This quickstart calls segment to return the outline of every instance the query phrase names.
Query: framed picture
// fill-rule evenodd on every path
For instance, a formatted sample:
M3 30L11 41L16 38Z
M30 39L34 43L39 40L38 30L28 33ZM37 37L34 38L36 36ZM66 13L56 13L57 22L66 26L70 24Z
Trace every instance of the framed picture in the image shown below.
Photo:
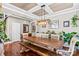
M70 22L68 21L64 21L63 24L64 27L69 27L70 26Z
M29 25L25 24L23 24L23 33L28 33L29 31Z
M32 22L31 25L32 30L30 31L35 32L36 30L35 22Z
M50 23L50 28L56 29L59 28L59 20L53 20L51 24Z

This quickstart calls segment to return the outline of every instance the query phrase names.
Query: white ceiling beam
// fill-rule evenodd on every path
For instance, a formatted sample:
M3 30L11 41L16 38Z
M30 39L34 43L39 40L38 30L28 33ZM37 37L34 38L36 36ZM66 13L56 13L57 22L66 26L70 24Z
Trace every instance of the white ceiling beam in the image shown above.
M37 6L27 11L30 12L31 12L31 13L36 11L40 9L41 9L37 4Z
M46 6L45 11L49 13L49 15L53 15L55 13L50 9L49 4L45 4Z
M28 18L28 21L33 19L34 18L30 18L27 16L26 18L26 15L21 13L17 12L16 11L5 8L3 8L3 12L7 15L9 16L16 15L16 17L27 20ZM9 12L8 13L8 11L9 11Z
M43 18L45 15L45 19L51 18L49 17L55 14L54 13L51 9L50 9L48 5L52 4L53 3L48 4L50 3L43 3L39 4L38 2L38 4L41 8L41 5L46 5L45 8L45 10L48 14L41 16L39 16Z
M37 6L33 8L28 11L26 11L22 9L17 7L10 4L4 4L3 6L10 10L11 11L15 12L15 14L16 14L20 13L18 14L26 17L27 17L31 19L36 20L40 18L41 17L33 14L31 13L37 10L41 9L41 5L45 5L44 4L46 5L45 11L49 13L45 15L46 20L47 19L51 18L52 20L52 17L57 16L59 15L68 13L76 11L75 10L76 5L78 9L79 7L78 8L79 4L73 4L73 7L71 8L65 9L57 12L53 12L50 7L49 8L50 3L37 3L38 5ZM42 17L44 17L43 15Z
M39 17L29 12L17 7L7 3L6 5L4 2L3 7L4 8L8 8L6 9L12 10L16 12L18 12L22 14L26 15L26 18L28 16L30 18L37 19Z
M56 15L51 16L52 18L56 16L62 15L70 13L75 12L75 15L78 10L79 12L79 9L76 9L76 12L74 9L72 10L67 11L67 10L63 12L64 11L57 13L54 14Z
M52 15L51 16L47 15L44 16L48 19L49 17L51 19L56 16L65 14L73 12L77 13L75 12L78 11L79 11L79 8L77 8L76 9L76 5L78 7L79 4L73 4L73 7L66 9L56 12ZM44 17L43 15L42 17Z
M38 17L40 18L40 19L45 17L45 19L49 19L50 18L49 14L46 15ZM51 14L51 16L52 16L52 15Z
M74 3L73 6L74 9L79 9L79 3Z

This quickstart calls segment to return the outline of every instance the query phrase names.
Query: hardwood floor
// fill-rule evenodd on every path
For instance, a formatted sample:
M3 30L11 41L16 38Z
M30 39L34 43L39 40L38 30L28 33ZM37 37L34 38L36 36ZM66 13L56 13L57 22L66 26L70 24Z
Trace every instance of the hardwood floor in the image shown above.
M9 44L7 44L4 46L4 49L5 49L5 56L41 56L35 52L31 50L29 50L29 49L21 45L20 43L22 42L14 42L14 43L9 43ZM79 51L75 52L74 56L79 56ZM52 56L57 56L55 53L52 54ZM28 50L28 52L25 51L25 50ZM23 50L23 51L22 50ZM21 51L22 51L22 52Z
M15 42L11 44L7 44L3 47L5 47L5 56L40 56L38 54L30 50L29 52L28 50L28 53L24 51L22 53L21 50L26 50L28 49L19 44L21 42Z

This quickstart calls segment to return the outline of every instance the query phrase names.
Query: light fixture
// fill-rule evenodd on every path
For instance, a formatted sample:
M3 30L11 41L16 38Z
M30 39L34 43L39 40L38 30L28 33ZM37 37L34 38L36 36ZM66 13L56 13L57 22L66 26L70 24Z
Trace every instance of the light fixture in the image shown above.
M45 9L45 5L42 5L41 8L41 20L45 20ZM44 16L42 16L43 14Z
M42 5L41 8L41 14L40 18L42 18L38 21L38 25L46 25L47 24L47 20L45 18L45 5ZM43 16L42 17L42 15L43 15Z

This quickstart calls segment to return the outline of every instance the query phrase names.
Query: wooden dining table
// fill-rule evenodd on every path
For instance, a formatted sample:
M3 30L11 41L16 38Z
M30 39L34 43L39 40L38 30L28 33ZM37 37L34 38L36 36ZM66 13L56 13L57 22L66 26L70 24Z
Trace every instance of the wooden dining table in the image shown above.
M64 43L64 41L55 39L51 38L53 39L49 38L45 38L33 36L26 36L22 39L30 41L32 43L34 43L38 45L39 46L45 47L48 48L52 48L57 49L62 47Z

